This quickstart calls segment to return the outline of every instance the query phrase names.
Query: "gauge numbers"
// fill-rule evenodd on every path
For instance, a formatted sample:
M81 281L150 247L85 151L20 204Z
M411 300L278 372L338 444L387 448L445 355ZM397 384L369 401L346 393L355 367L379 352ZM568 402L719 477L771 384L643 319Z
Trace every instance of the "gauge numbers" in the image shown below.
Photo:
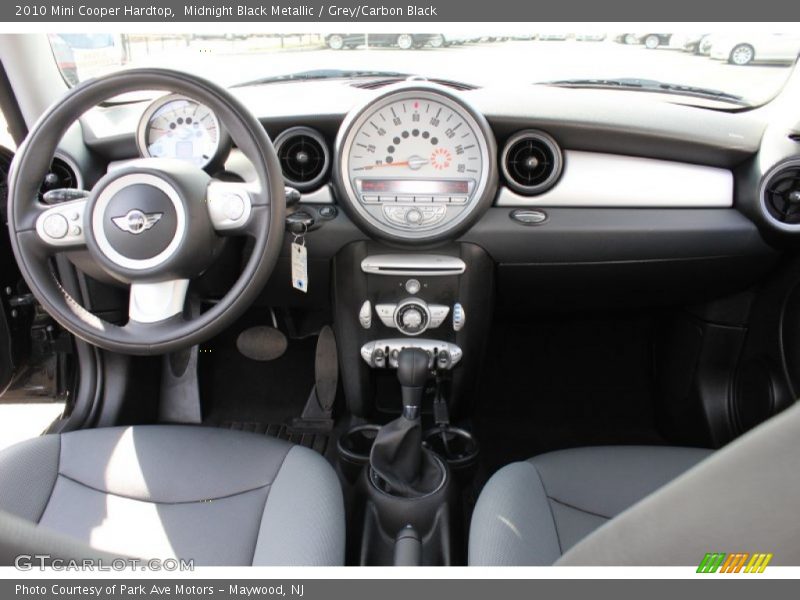
M483 167L477 134L457 107L448 106L436 100L423 98L410 98L396 101L375 111L366 118L355 136L353 145L350 150L350 178L370 179L408 179L437 181L445 178L476 181ZM434 195L434 185L430 195Z
M473 210L474 201L486 189L488 154L485 133L467 108L451 97L428 90L409 90L387 96L362 112L354 121L343 148L344 178L356 201L356 209L369 220L376 221L379 227L403 231L402 237L425 237L434 232L443 232L457 225Z
M217 118L209 108L191 99L181 96L171 95L160 99L150 106L143 117L137 138L141 152L145 157L181 159L202 168L208 165L217 153L220 145L220 126Z

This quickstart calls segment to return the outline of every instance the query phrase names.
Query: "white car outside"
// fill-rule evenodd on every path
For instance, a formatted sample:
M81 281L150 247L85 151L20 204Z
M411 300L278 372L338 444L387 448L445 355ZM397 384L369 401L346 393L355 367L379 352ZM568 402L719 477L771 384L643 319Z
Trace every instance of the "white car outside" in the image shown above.
M710 57L717 60L724 60L736 65L745 65L755 62L792 62L796 60L800 51L800 33L766 34L757 34L726 35L714 38L710 51Z

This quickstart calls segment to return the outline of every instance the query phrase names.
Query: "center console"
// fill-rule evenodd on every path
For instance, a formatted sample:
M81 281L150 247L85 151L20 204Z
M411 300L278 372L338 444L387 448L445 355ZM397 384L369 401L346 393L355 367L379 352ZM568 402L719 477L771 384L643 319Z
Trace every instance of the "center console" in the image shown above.
M415 252L367 241L350 244L336 256L334 264L334 300L342 382L349 409L361 422L339 439L340 466L357 499L350 538L359 542L350 549L352 561L367 565L438 565L463 564L466 557L458 555L464 526L459 493L466 472L477 456L477 446L468 431L449 426L450 416L459 419L476 388L492 312L494 264L488 255L477 245L456 243Z
M448 402L450 410L458 414L474 386L485 338L489 331L494 289L494 265L489 256L477 245L454 243L424 251L411 251L366 241L349 244L336 256L334 264L334 295L336 332L340 350L343 386L349 409L355 415L371 418L377 414L393 415L399 412L401 406L398 386L393 372L397 367L397 359L403 348L419 348L427 353L430 368L445 374L450 387ZM423 400L423 411L430 410L431 392Z

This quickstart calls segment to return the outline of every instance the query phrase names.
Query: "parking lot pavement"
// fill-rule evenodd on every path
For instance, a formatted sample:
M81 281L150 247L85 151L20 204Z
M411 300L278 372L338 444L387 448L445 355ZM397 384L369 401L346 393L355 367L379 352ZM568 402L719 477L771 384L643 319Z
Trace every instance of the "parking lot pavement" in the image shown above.
M469 44L436 49L426 48L403 51L395 48L377 48L333 51L317 45L292 47L285 49L254 44L252 40L193 40L161 51L157 45L150 45L149 54L137 45L133 49L133 66L164 66L194 72L227 85L259 78L314 69L385 70L451 79L482 85L511 81L524 84L558 79L631 77L713 88L739 95L756 105L775 95L788 77L790 65L754 65L741 67L679 51L663 49L649 50L641 46L628 46L612 42L544 41L513 41Z

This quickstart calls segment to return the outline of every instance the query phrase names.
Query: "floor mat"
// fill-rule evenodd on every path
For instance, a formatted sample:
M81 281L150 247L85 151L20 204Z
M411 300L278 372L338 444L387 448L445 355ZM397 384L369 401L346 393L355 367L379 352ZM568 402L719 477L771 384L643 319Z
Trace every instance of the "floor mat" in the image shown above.
M591 445L624 444L665 444L656 428L651 354L653 319L650 314L626 315L548 316L536 323L496 322L489 343L487 360L473 417L474 431L481 445L481 467L477 483L481 484L495 471L506 464L557 449Z
M317 339L315 335L302 339L290 339L285 353L279 358L269 361L257 361L245 357L237 350L236 341L241 331L255 325L271 324L263 310L248 314L223 333L202 346L198 364L203 420L205 424L218 425L227 422L271 424L281 424L301 415L306 402L314 386L314 359Z

